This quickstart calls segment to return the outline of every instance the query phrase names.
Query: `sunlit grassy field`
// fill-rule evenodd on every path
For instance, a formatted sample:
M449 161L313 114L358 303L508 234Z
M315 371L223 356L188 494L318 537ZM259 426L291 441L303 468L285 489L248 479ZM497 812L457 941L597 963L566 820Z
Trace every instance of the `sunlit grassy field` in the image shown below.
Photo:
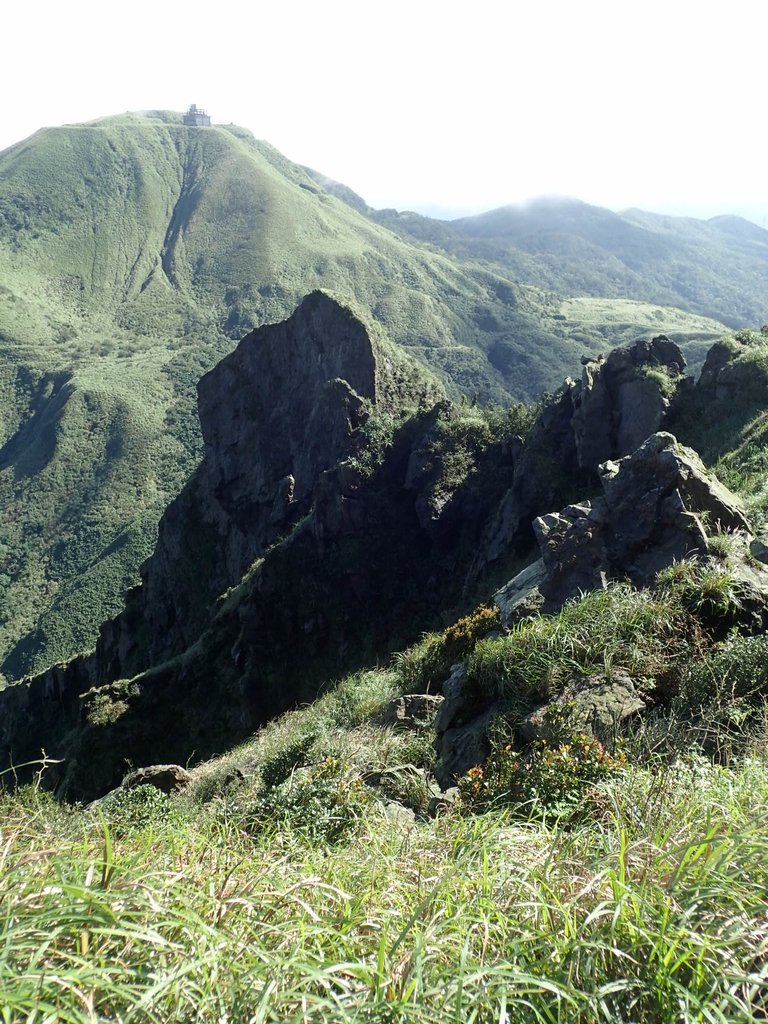
M768 819L768 770L759 757L727 770L693 759L627 773L592 796L593 810L584 820L530 820L501 811L476 817L451 811L433 820L398 826L373 805L362 805L344 838L330 845L308 839L298 824L248 828L224 799L202 807L166 798L150 813L128 815L62 810L34 791L2 805L0 989L3 1021L425 1021L668 1022L764 1020L768 998Z

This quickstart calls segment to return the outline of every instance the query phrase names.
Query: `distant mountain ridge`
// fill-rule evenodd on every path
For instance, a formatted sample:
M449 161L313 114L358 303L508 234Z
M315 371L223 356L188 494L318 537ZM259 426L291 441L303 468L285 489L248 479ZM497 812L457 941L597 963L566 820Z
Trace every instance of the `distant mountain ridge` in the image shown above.
M455 257L481 259L520 282L554 289L562 294L631 299L674 306L717 319L733 327L756 326L768 320L768 231L742 218L724 215L706 221L650 213L632 209L619 214L573 199L539 199L521 206L507 206L474 216L440 222L414 214L375 210L370 215L408 237L429 242Z

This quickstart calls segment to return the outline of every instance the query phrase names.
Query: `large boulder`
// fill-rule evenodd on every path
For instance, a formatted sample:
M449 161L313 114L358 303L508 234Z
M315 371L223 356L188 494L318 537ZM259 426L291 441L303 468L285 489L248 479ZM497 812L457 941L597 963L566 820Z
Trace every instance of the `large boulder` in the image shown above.
M560 742L563 736L563 723L567 723L566 735L584 733L606 743L614 742L628 719L645 710L646 704L631 677L622 668L574 679L558 694L557 698L530 713L521 723L519 730L521 737L529 743L541 740L550 743Z
M137 769L128 774L123 780L120 788L124 790L133 789L142 786L151 786L167 794L180 792L189 786L192 776L188 771L179 765L173 764L158 764Z
M438 758L435 774L443 789L452 786L455 780L471 768L484 762L490 751L488 736L490 726L498 711L496 704L488 706L469 681L466 665L458 663L452 667L449 675L443 685L443 699L435 719L436 747Z
M428 725L432 725L444 700L443 696L426 694L408 694L397 698L390 702L383 716L383 723L394 728L417 729Z
M657 433L645 441L633 454L617 461L607 461L599 468L603 495L535 519L534 526L546 574L538 586L547 610L557 609L569 598L606 585L612 579L628 578L638 585L648 584L662 568L693 554L707 555L707 536L704 520L712 530L752 532L739 500L707 472L697 455L681 446L670 433Z

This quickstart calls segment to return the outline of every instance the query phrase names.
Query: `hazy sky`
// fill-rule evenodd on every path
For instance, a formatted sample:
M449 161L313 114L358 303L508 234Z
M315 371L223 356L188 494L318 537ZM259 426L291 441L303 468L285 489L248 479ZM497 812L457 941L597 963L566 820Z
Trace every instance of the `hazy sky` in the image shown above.
M41 1L10 5L2 16L4 42L0 78L3 102L0 149L43 127L132 110L167 108L181 110L192 101L209 109L215 121L242 124L289 156L349 185L372 205L458 213L489 208L543 194L565 194L618 209L628 206L698 215L742 211L768 218L766 76L768 7L755 0L713 4L675 0L643 2L483 0L459 3L418 0L237 3L221 0L209 6L140 0L117 6L101 0Z

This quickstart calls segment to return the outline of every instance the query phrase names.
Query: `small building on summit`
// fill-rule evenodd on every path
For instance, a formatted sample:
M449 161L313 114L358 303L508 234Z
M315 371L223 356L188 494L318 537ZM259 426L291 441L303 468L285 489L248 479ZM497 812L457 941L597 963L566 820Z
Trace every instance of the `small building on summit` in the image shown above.
M187 126L205 126L207 127L211 125L211 119L206 111L196 106L196 104L191 104L188 110L183 116L183 123Z

